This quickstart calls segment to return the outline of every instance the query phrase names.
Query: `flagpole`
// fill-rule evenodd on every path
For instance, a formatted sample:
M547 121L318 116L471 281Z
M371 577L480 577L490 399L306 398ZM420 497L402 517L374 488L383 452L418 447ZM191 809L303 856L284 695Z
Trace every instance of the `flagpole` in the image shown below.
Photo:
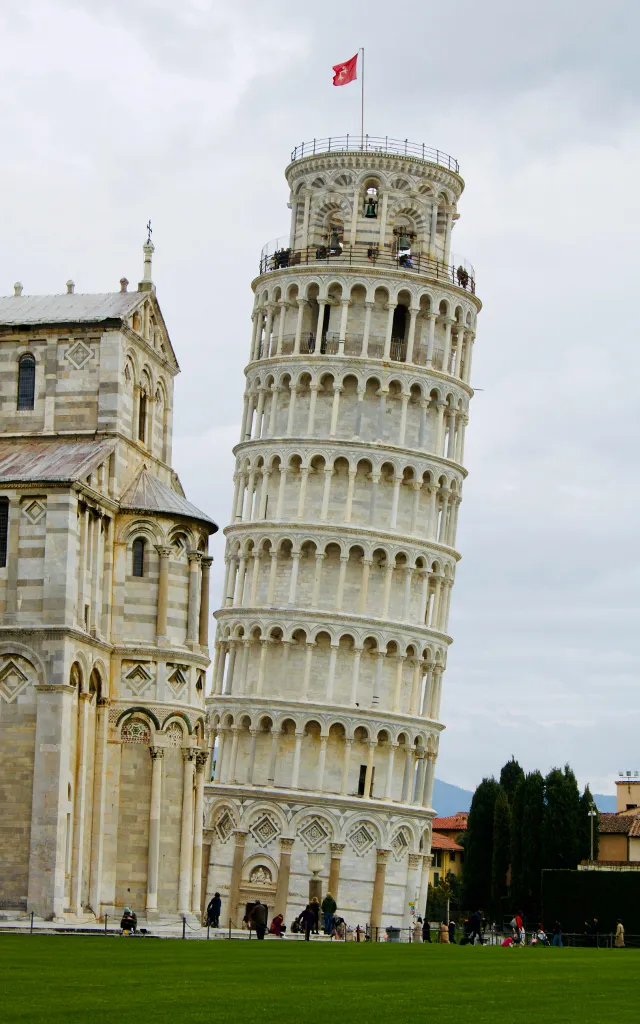
M361 149L364 149L364 47L360 47L361 58Z

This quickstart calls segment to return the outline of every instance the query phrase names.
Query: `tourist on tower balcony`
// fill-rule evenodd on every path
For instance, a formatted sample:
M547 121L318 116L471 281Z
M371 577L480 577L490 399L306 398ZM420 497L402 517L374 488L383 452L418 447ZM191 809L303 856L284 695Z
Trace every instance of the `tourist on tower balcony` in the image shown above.
M337 903L331 894L328 891L322 902L321 908L323 913L324 922L324 926L323 930L326 935L331 935L333 928L333 918L337 909Z
M252 910L250 919L253 927L259 940L264 940L267 924L267 907L257 900Z
M207 924L214 928L218 928L219 924L221 909L221 898L219 892L216 892L210 901L207 908Z

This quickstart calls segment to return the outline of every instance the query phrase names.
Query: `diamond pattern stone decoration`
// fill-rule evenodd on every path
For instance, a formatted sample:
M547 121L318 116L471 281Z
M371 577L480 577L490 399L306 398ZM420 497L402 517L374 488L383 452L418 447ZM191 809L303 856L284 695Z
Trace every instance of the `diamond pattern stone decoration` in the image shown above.
M257 843L261 846L266 846L278 836L280 831L269 815L263 815L257 822L253 824L249 830L254 837Z
M187 685L186 666L176 665L170 673L168 677L168 682L172 688L176 697L179 696Z
M330 833L322 822L319 819L315 818L303 825L298 834L307 848L312 851L330 839Z
M0 694L7 703L13 702L22 690L24 690L29 683L29 678L20 668L14 660L10 660L4 664L0 670Z
M354 828L347 838L350 844L358 856L362 856L368 852L375 844L375 838L371 831L364 823Z
M400 829L395 835L390 844L396 860L400 860L407 854L409 845L409 838L405 829Z
M33 500L22 508L22 514L32 525L36 525L46 514L46 507L39 500Z
M69 349L66 354L67 360L77 369L81 369L90 358L92 354L90 349L81 341L79 341Z
M136 664L125 676L125 680L130 690L134 695L139 696L148 689L153 680L151 672L142 664Z
M215 828L222 843L224 843L229 839L234 829L234 823L232 818L228 811L225 811L216 823Z

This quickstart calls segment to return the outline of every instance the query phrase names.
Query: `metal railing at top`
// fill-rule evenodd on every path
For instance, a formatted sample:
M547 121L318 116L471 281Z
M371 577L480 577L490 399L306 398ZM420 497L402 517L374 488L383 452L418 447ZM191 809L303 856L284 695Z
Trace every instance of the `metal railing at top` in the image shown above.
M304 142L296 146L291 153L291 162L321 153L340 152L358 152L380 153L413 157L444 167L459 174L459 165L456 159L443 151L426 145L389 137L380 137L369 135L359 136L346 134L347 136L331 137Z
M259 274L305 265L368 266L399 270L440 280L445 280L475 295L475 273L472 266L462 259L453 263L446 263L421 253L396 253L379 249L374 246L345 246L333 249L326 246L310 247L303 249L282 248L269 255L263 254L260 260Z

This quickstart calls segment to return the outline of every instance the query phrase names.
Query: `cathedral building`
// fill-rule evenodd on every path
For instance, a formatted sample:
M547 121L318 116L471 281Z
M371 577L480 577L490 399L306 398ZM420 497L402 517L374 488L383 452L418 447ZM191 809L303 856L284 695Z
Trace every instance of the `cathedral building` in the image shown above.
M186 498L171 464L173 381L179 369L151 280L152 243L144 245L144 277L134 292L122 278L118 292L80 295L69 280L64 295L26 296L20 283L0 305L0 909L29 910L47 919L91 920L132 907L142 916L200 913L203 875L202 827L207 751L205 728L205 674L208 664L209 537L218 527Z
M313 894L331 892L349 924L408 926L425 907L431 855L432 790L441 730L441 695L449 645L449 609L457 562L456 533L464 480L464 442L471 392L471 368L478 310L473 268L450 250L463 183L456 161L442 152L404 141L343 138L316 140L296 148L286 170L291 215L288 235L265 247L252 286L255 297L231 520L226 530L225 583L217 623L212 695L207 706L216 766L205 788L205 858L209 861L208 893L221 892L224 918L237 926L256 897L290 921Z

